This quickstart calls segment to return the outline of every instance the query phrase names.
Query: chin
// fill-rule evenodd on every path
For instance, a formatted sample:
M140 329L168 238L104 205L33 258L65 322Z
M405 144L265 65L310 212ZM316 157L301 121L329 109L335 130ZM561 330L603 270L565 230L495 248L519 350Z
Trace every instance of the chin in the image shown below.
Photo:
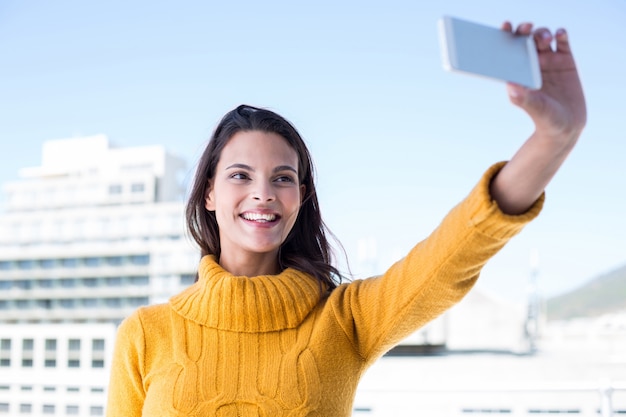
M275 253L277 254L280 247L280 244L258 244L254 245L247 246L249 251L260 255L265 254Z

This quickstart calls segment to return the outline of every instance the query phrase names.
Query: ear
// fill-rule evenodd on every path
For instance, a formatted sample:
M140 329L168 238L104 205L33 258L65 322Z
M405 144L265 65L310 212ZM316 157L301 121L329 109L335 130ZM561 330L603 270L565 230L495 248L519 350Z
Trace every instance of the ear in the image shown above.
M215 211L214 192L212 185L210 180L208 180L206 189L205 190L205 206L206 210L211 211Z

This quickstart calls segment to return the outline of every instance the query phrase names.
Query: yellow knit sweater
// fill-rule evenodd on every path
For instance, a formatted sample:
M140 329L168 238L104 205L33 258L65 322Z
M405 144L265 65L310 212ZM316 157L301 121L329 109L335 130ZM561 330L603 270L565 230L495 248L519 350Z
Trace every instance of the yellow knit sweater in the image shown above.
M306 274L289 268L276 276L236 277L221 268L211 256L203 257L199 267L200 280L165 304L141 308L123 322L119 328L112 368L107 416L350 416L359 378L368 367L395 344L460 300L473 285L482 266L542 208L543 197L522 216L505 216L489 198L488 183L501 165L497 164L489 170L469 196L450 212L435 231L383 275L342 285L329 294L323 293L318 282Z

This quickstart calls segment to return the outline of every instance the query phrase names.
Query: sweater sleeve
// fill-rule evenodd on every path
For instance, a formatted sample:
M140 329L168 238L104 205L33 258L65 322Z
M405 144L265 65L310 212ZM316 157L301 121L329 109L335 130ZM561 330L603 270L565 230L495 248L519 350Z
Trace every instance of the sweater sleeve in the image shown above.
M514 216L504 214L490 197L489 186L491 180L505 163L493 165L483 176L479 183L462 202L452 209L430 236L415 246L406 257L396 263L382 276L352 282L335 290L329 300L339 323L359 354L367 361L374 361L397 343L462 299L475 283L484 264L530 221L537 216L543 206L544 194L525 214Z
M143 383L143 359L145 355L145 335L138 310L132 315L122 322L118 330L112 362L111 373L108 391L108 400L106 410L106 417L141 417L145 393Z

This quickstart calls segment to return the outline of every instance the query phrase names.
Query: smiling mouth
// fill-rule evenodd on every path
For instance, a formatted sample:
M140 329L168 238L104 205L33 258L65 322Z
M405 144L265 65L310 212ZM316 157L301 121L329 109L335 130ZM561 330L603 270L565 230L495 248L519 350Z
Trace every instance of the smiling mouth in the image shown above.
M246 220L251 221L262 223L267 223L276 221L276 220L280 217L275 214L248 213L244 213L240 215L242 216L241 217Z

